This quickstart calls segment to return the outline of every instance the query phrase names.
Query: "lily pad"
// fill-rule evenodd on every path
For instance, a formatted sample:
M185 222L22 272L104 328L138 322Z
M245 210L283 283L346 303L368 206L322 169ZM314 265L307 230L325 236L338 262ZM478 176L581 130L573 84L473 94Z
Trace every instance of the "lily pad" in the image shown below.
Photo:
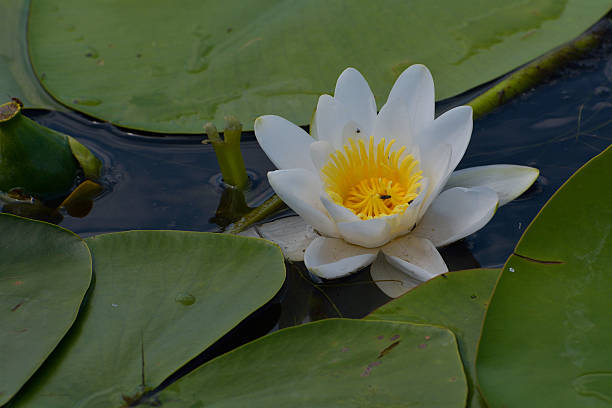
M487 305L500 272L498 269L476 269L448 273L424 283L402 296L381 307L366 317L366 319L415 322L416 323L440 325L451 329L457 337L459 348L470 387L470 394L468 398L468 408L486 407L476 387L475 374L475 362L476 350Z
M573 175L551 199L526 231L504 268L487 313L477 358L478 380L484 396L491 407L522 407L529 405L541 407L609 407L612 398L612 320L610 316L612 284L612 192L608 187L612 170L612 148L608 148Z
M330 319L282 330L245 345L206 364L161 392L158 398L163 407L202 407L206 406L225 407L386 407L399 406L422 407L464 407L467 389L454 335L446 328L398 322L369 321Z
M278 247L263 240L218 234L171 231L133 231L101 235L86 240L94 259L95 287L74 328L53 355L16 398L14 407L65 407L69 406L118 407L138 398L143 391L156 387L168 376L217 340L272 297L282 285L285 275L283 257Z
M28 15L29 0L1 0L0 5L0 100L19 98L26 106L34 108L45 108L66 111L67 109L57 102L47 94L35 76L30 63L26 38L26 30Z
M225 115L236 115L251 131L255 117L264 114L278 114L300 125L309 124L318 95L332 91L337 77L347 66L354 66L369 80L380 107L395 80L404 69L413 63L424 63L430 68L436 81L438 99L452 96L495 78L577 36L610 10L609 0L494 0L415 2L393 0L383 3L361 0L289 2L277 0L182 1L180 7L170 6L165 0L132 0L129 5L119 0L92 3L76 0L32 1L28 32L30 54L36 74L45 88L64 105L124 127L170 133L201 133L203 124L211 120L219 127Z
M0 368L0 406L7 402L23 385L43 363L72 325L91 281L92 266L90 253L85 243L75 234L54 225L29 220L5 214L0 214L0 266Z

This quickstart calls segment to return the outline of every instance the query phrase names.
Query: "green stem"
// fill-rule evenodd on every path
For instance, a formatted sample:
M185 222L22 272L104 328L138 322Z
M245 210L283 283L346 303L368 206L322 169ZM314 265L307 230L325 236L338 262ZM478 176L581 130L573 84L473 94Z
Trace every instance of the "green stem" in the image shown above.
M474 118L479 118L518 95L540 83L564 65L582 55L599 44L604 34L608 30L610 23L609 19L604 20L577 38L540 57L518 69L484 92L467 103L474 110Z
M236 234L243 231L253 224L264 219L273 213L278 211L285 206L284 202L276 195L273 195L261 205L255 208L231 226L226 232L232 234Z
M242 126L235 117L229 116L225 118L227 124L224 133L224 140L221 139L215 126L211 123L205 124L205 130L208 136L208 141L212 144L215 151L224 182L239 189L245 189L248 185L248 178L242 155L240 148L240 142L242 130Z

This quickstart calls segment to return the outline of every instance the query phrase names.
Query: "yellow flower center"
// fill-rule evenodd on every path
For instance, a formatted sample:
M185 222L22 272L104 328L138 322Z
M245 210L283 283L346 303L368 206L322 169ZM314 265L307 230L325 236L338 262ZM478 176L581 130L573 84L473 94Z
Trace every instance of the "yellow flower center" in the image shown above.
M356 142L352 139L348 139L348 144L343 145L343 150L336 150L321 170L326 191L334 202L349 209L361 218L365 220L403 212L417 196L422 174L418 167L418 161L410 154L401 157L405 150L404 146L398 150L391 152L395 139L386 144L384 137L375 147L373 136L370 136L368 148L362 139Z

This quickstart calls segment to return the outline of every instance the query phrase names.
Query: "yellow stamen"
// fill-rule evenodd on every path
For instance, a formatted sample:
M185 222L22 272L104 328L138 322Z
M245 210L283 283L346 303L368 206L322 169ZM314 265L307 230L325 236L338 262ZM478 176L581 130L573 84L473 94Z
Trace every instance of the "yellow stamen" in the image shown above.
M356 142L352 139L339 150L332 154L328 162L321 170L326 191L334 202L349 209L364 220L403 212L418 195L422 173L418 167L418 161L410 154L402 156L405 150L405 146L391 153L391 147L395 142L395 138L387 144L384 138L375 146L373 136L370 136L369 143L367 147L363 140Z

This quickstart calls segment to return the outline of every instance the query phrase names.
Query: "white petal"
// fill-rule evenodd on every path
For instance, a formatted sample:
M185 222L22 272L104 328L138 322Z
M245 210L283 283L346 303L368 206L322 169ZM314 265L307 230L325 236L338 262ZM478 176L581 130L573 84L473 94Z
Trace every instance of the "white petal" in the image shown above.
M390 264L419 281L425 281L443 273L448 272L448 268L443 259L431 241L427 239L419 237L410 234L392 241L383 247L382 251Z
M315 167L318 171L326 164L329 159L331 155L335 151L332 145L327 141L316 141L310 145L310 151L311 159Z
M342 145L348 144L348 140L352 139L356 141L362 139L365 141L369 141L369 134L362 130L360 125L351 119L350 121L345 124L342 130Z
M388 142L394 138L397 142L394 148L398 149L402 146L406 146L410 152L411 148L414 144L414 122L411 121L410 113L406 105L398 101L398 103L388 104L384 105L376 118L374 126L374 139L377 144L383 137Z
M498 201L497 193L486 187L465 188L455 187L441 193L434 201L425 215L411 234L427 238L438 247L454 242L475 232L484 226L492 217L497 207Z
M396 298L402 295L422 283L403 272L399 270L387 262L383 254L379 254L375 261L372 264L370 268L370 274L373 281L383 293L389 297Z
M453 169L450 166L450 161L452 157L452 149L450 145L446 144L440 144L433 149L433 156L428 160L421 161L423 175L428 179L427 194L421 207L419 213L417 220L417 224L427 211L434 199L439 195L446 183Z
M336 278L348 275L361 269L372 263L376 256L378 249L368 249L348 244L342 240L332 238L318 237L307 247L304 257L305 264L309 271L318 276L328 279Z
M309 133L311 137L315 140L319 140L318 133L317 135L316 115L316 108L315 108L312 114L309 127Z
M402 236L410 232L415 226L417 222L421 207L427 195L428 178L423 178L421 181L421 191L417 197L411 203L404 213L397 215L398 220L397 224L392 225L392 236L395 237Z
M470 140L473 126L472 115L472 108L468 106L460 106L446 112L430 124L419 136L419 144L422 160L427 161L435 159L435 147L441 144L449 144L452 148L452 156L449 165L452 171L458 165L466 150Z
M337 81L334 94L334 98L342 103L346 108L351 119L359 125L360 131L368 136L372 134L374 121L376 117L377 108L374 97L367 82L361 74L355 68L348 68L342 72Z
M336 224L339 232L346 241L353 244L368 248L375 248L383 245L392 239L391 232L391 227L384 217L365 220L361 220L349 222L340 222Z
M290 169L273 171L268 173L268 179L271 186L279 197L293 210L299 215L303 217L306 223L310 225L320 233L324 235L336 237L339 236L335 225L328 215L319 198L321 191L321 182L319 178L315 173L302 169Z
M342 145L343 128L351 120L346 109L341 102L328 95L324 94L319 97L314 119L317 129L316 133L318 137L318 140L330 142L335 149L340 149Z
M336 223L343 222L351 222L358 221L361 219L353 212L345 207L335 203L326 194L321 195L321 201L328 212L333 219Z
M314 141L307 132L282 117L271 115L267 115L256 118L254 125L254 129L257 140L259 144L266 154L277 168L282 169L301 168L314 171L315 169L308 153L310 144Z
M482 186L490 188L496 192L499 198L499 206L502 206L518 197L526 191L535 181L539 175L539 170L535 168L526 166L499 164L469 168L456 171L451 175L444 189L455 187L473 187Z
M296 262L304 260L304 252L311 242L319 236L310 225L306 224L303 218L298 216L291 216L260 225L255 227L260 236L279 245L285 258L290 261Z
M419 133L434 120L435 94L433 79L430 72L424 65L417 64L409 67L398 77L390 93L386 104L390 104L399 102L403 104L407 107L409 115L409 120L412 124L412 128L415 132Z

